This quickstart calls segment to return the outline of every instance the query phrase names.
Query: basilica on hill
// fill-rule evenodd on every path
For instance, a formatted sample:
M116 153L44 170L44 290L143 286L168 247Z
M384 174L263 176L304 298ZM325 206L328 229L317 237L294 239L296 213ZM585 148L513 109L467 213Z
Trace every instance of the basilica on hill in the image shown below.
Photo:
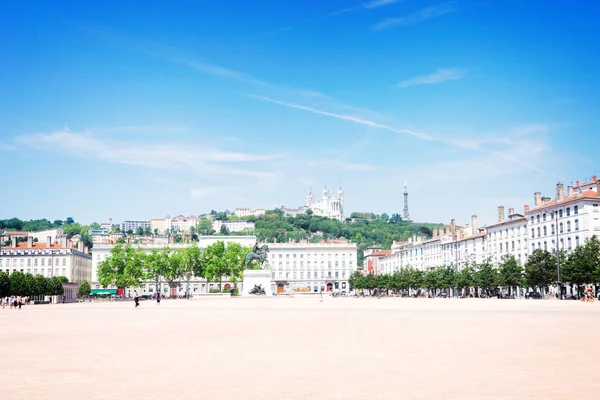
M344 196L341 186L337 192L337 196L330 196L327 187L325 186L322 193L322 198L314 201L312 191L313 190L309 189L305 204L301 209L305 212L309 209L312 210L314 215L327 217L341 221L343 221L344 216L343 212Z

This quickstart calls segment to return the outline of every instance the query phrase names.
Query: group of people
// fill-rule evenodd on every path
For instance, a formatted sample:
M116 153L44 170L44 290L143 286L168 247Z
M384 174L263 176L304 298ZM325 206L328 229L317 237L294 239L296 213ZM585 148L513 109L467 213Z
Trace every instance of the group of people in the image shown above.
M134 292L134 296L133 298L135 305L136 309L139 305L139 302L140 298L138 293L136 289ZM156 296L157 305L160 305L161 297L161 295L159 291L158 293L157 291Z
M29 297L14 296L9 296L11 297L3 297L1 300L1 305L3 310L7 305L11 308L18 309L16 308L21 309L22 305L27 305L31 302Z

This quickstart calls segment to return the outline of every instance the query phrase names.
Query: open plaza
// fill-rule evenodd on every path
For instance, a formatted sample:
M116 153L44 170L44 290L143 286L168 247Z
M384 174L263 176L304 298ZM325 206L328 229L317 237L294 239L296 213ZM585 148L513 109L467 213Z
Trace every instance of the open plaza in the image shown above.
M0 309L0 325L4 334L1 342L0 391L2 399L46 399L69 398L102 399L310 399L529 399L600 398L599 362L600 352L596 333L600 327L600 304L553 300L348 298L322 297L281 297L211 298L196 300L166 300L159 306L153 301L145 301L136 309L133 302L103 302L26 306L20 310Z

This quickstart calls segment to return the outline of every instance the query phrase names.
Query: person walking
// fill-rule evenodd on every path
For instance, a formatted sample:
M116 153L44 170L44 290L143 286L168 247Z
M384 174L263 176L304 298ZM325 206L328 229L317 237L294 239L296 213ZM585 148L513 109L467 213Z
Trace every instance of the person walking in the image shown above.
M2 309L4 309L8 300L7 301L7 297L3 297L2 300Z
M135 307L137 308L139 305L139 297L137 291L138 290L134 290L134 297Z
M157 292L156 299L158 307L159 305L160 307L161 296L160 292Z

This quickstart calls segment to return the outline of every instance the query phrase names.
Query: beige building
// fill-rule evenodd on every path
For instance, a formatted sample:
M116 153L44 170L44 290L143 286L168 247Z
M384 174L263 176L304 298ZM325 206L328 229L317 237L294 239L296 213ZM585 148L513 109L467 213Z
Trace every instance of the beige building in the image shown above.
M80 283L86 280L91 282L91 270L92 262L91 257L81 241L76 249L64 236L59 242L53 241L49 236L45 243L33 241L33 237L29 236L26 241L16 244L16 238L13 238L10 246L1 248L0 257L0 269L10 274L15 271L48 277L59 276L65 276L71 282Z

